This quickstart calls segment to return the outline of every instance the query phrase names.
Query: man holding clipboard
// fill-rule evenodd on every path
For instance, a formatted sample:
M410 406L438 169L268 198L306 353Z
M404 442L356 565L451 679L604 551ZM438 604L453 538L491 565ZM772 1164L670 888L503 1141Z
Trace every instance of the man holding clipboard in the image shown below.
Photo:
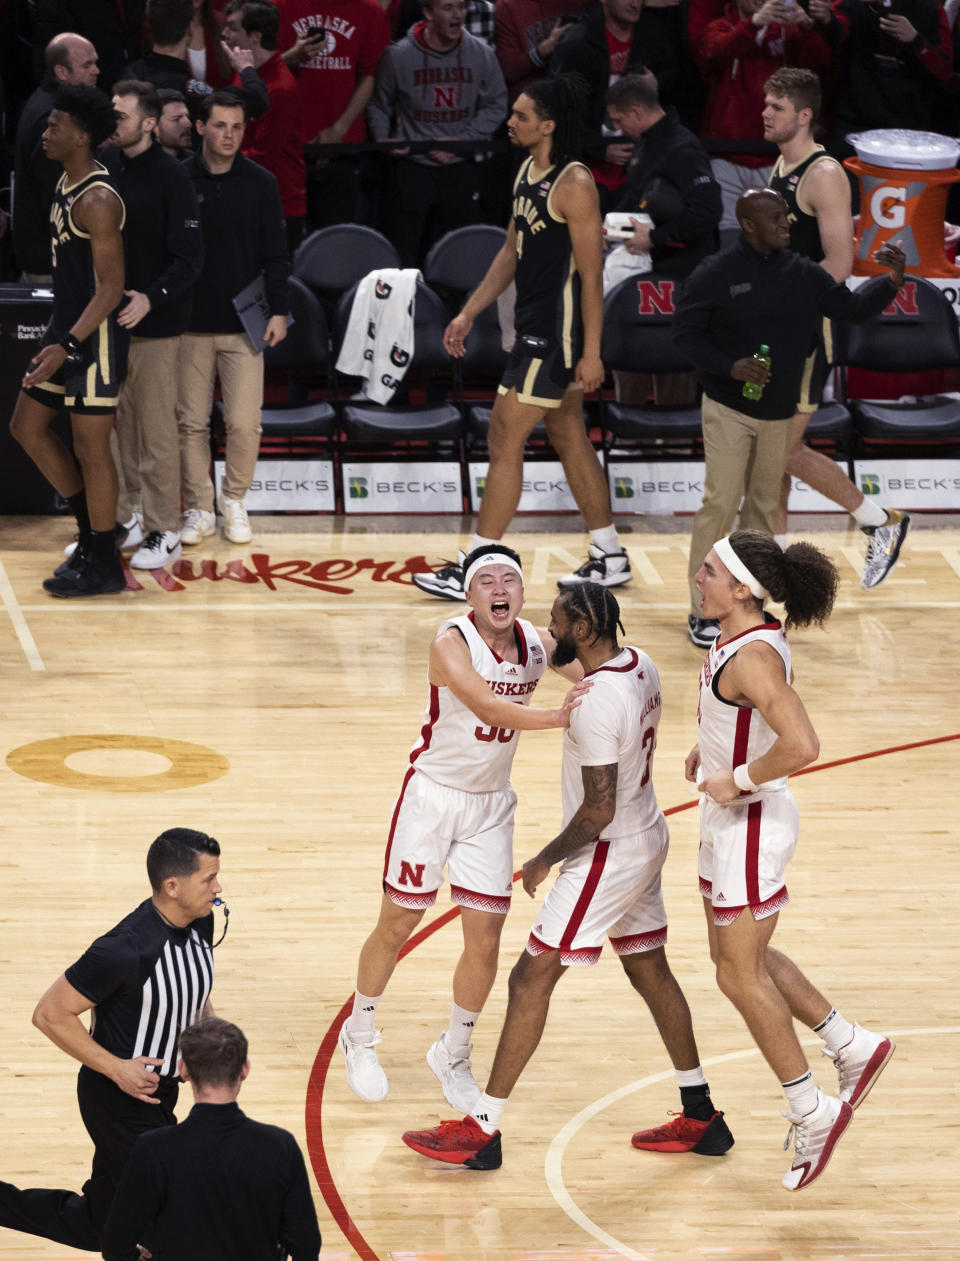
M204 269L195 287L191 322L183 339L177 411L179 427L184 513L180 542L194 545L215 533L214 490L210 477L209 420L215 382L220 377L226 432L225 475L219 502L225 537L235 543L248 543L252 536L244 501L252 481L259 448L264 369L261 351L286 337L287 286L290 270L285 228L277 183L274 176L240 154L246 118L242 104L229 90L214 92L204 100L197 126L202 149L183 164L196 188L205 253ZM262 279L266 320L256 350L248 333L250 298Z

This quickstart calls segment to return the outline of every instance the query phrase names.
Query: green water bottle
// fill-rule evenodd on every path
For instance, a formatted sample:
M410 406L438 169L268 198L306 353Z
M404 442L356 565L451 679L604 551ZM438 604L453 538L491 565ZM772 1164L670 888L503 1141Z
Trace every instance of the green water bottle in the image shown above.
M764 388L761 384L748 380L743 383L742 393L745 398L754 401L758 400L762 397ZM768 345L762 344L753 358L771 367L771 357Z

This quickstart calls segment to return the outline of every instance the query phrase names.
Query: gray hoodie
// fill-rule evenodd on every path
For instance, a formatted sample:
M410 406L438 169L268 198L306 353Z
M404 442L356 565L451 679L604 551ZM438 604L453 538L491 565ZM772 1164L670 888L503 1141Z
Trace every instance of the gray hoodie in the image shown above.
M423 41L423 21L414 26L402 40L386 49L379 63L374 94L366 111L372 137L377 140L399 137L412 140L445 139L489 139L507 116L507 91L501 70L491 47L465 30L456 46L447 52L436 52ZM437 165L424 154L414 154L411 160L428 165Z

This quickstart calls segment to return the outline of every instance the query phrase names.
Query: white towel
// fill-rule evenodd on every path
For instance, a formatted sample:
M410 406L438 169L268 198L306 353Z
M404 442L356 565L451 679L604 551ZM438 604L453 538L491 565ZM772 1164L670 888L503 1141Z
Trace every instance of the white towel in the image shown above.
M345 336L336 364L339 372L365 378L362 387L353 397L383 404L390 402L407 369L413 354L416 286L421 274L418 269L383 269L366 274L360 282L356 291Z

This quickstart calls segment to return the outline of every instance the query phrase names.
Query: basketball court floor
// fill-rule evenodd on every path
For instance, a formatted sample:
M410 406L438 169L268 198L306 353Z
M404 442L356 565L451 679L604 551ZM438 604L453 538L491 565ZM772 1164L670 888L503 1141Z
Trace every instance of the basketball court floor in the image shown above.
M819 764L792 782L801 810L801 838L775 940L848 1017L896 1038L897 1052L818 1183L796 1196L783 1191L783 1098L743 1025L712 979L696 877L697 817L682 761L694 741L699 652L685 637L688 518L627 518L621 524L636 578L619 592L627 640L649 651L662 671L664 713L653 778L673 836L665 877L670 959L689 1000L711 1088L737 1139L724 1159L635 1152L629 1136L680 1106L668 1062L650 1019L608 949L594 969L571 969L559 984L543 1042L505 1113L503 1169L481 1174L429 1163L402 1145L400 1134L452 1115L423 1056L446 1023L460 930L444 891L399 966L379 1011L390 1094L375 1106L348 1091L335 1038L352 996L357 953L375 918L388 816L422 718L428 641L443 618L459 611L413 589L409 572L453 553L472 523L461 519L255 517L255 543L241 548L210 539L170 572L136 575L128 592L88 601L54 601L40 589L70 533L64 519L6 518L0 521L0 669L2 673L0 1008L0 1178L25 1186L81 1187L92 1152L74 1102L75 1066L29 1023L37 997L89 943L149 894L143 861L151 839L174 824L204 829L219 838L230 931L216 953L215 1009L248 1033L253 1069L239 1100L249 1115L293 1129L309 1159L326 1257L375 1261L688 1261L732 1257L758 1261L959 1259L958 1124L960 869L955 797L960 775L960 518L916 517L895 575L871 594L858 588L862 539L840 516L793 519L793 533L818 541L839 564L844 582L829 626L792 635L796 680L822 741ZM560 830L560 733L524 734L512 777L519 794L515 867ZM511 537L526 562L526 617L545 624L558 577L584 558L576 518L524 519ZM510 966L522 949L537 907L518 886L504 934L501 974L473 1042L478 1079L492 1064ZM3 1261L38 1261L77 1254L0 1229ZM818 1082L835 1080L815 1037L804 1034ZM551 675L535 701L550 705L564 690Z

